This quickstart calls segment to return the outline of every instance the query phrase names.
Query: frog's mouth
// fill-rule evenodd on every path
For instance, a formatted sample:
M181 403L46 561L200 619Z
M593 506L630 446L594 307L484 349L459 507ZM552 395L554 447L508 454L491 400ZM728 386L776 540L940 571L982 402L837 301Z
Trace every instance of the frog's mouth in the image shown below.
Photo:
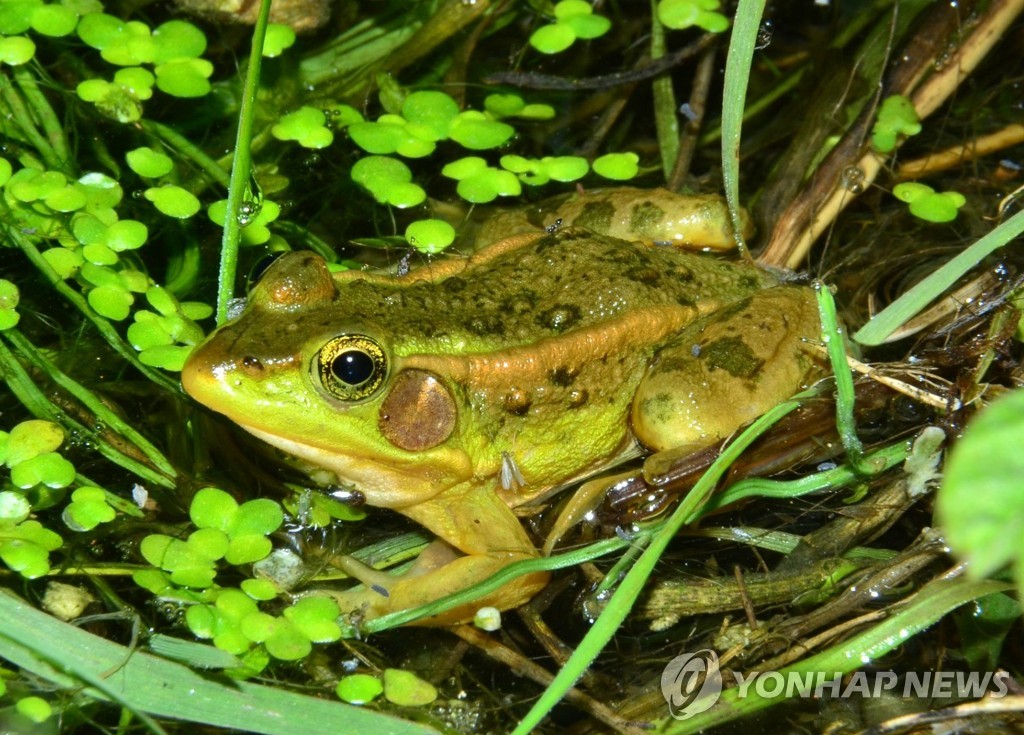
M423 502L460 483L472 479L472 463L468 455L460 449L439 448L410 459L402 460L391 456L379 457L370 443L346 440L345 446L326 446L294 440L252 425L235 417L229 417L248 432L285 453L334 474L340 483L353 486L365 495L367 503L374 506L398 509Z

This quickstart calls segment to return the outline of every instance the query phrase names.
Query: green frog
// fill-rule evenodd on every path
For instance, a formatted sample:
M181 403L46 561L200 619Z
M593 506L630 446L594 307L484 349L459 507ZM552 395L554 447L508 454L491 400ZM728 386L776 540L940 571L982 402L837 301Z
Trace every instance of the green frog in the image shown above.
M401 576L375 572L348 558L343 566L366 585L337 595L342 608L370 618L425 603L486 579L514 561L535 558L539 552L512 510L652 450L705 449L812 381L819 367L802 343L818 337L820 330L814 293L805 286L781 285L776 276L751 265L637 240L611 237L577 225L501 238L467 257L440 259L404 275L353 270L332 275L323 259L309 251L286 254L255 285L242 314L213 332L189 357L181 376L188 394L273 446L325 473L330 482L359 491L369 505L393 509L425 527L439 539ZM521 576L485 598L420 624L448 624L472 618L479 606L511 608L526 602L547 582L545 573ZM627 207L669 207L674 196L662 191L648 201L625 195ZM732 234L724 220L712 228Z

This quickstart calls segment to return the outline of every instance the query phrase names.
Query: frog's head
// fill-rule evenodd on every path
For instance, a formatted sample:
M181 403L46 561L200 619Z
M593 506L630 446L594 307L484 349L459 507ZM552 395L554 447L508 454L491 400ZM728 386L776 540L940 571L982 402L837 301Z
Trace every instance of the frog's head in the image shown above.
M339 290L323 259L309 252L286 254L270 267L253 290L243 314L214 331L189 357L182 372L182 385L191 396L282 451L334 473L341 482L356 485L374 506L400 507L420 502L472 476L472 462L461 446L458 430L459 400L442 376L413 366L399 357L382 324L360 313L360 307Z

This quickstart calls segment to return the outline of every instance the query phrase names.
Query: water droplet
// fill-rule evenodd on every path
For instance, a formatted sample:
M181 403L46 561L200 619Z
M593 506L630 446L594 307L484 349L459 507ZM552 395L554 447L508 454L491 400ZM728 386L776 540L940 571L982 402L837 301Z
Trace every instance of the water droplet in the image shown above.
M859 166L847 166L843 171L841 176L840 183L847 190L855 194L859 194L863 192L864 188L864 172Z

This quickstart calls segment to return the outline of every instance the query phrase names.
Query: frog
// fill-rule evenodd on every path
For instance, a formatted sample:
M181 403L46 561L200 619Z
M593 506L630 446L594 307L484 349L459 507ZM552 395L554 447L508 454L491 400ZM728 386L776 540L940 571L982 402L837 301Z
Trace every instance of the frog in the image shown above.
M504 236L463 257L440 258L404 273L354 270L332 273L321 256L302 250L281 256L252 288L243 312L215 330L189 355L180 377L188 395L319 474L322 481L357 494L369 505L399 512L437 537L407 572L397 575L375 571L346 556L338 564L364 586L332 592L342 610L363 621L431 602L485 580L516 561L536 559L540 553L516 513L569 486L651 452L701 450L720 441L813 381L822 369L806 341L819 339L820 327L814 292L746 261L723 258L637 238L609 235L576 224ZM530 600L549 581L546 572L530 572L471 602L415 622L420 625L447 625L470 621L480 607L515 608ZM631 191L625 207L648 206ZM731 237L727 223L714 226Z

